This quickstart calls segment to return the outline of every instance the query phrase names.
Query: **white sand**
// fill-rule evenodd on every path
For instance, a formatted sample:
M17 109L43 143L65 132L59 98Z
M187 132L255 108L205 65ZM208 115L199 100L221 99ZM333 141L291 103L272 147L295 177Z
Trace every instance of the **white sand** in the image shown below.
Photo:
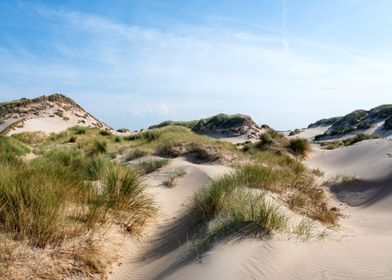
M319 126L321 127L309 128L305 128L299 133L292 136L289 136L290 131L284 132L285 135L289 138L303 138L311 140L314 139L315 136L323 134L328 130L330 126Z
M188 255L190 244L186 234L189 230L186 217L186 203L193 193L211 180L211 178L227 172L227 168L207 165L195 165L177 158L172 164L150 177L147 182L156 196L161 206L159 222L153 225L147 238L140 243L125 247L128 251L121 266L115 266L110 279L248 279L364 279L392 279L392 199L389 191L384 189L377 201L357 207L340 206L348 217L342 220L338 231L322 240L301 241L296 239L247 240L243 241L234 240L227 243L218 244L203 257L202 262ZM392 160L387 154L392 151L392 141L371 140L350 147L331 151L315 149L307 164L313 167L318 167L326 170L328 176L340 174L356 174L367 180L383 180L391 174ZM184 165L188 173L174 189L168 189L160 185L169 170Z
M14 114L8 115L0 120L3 122L0 126L0 133L9 126L17 122L17 126L6 134L10 135L23 132L34 132L39 131L47 133L58 133L74 126L95 127L99 127L102 129L111 130L111 128L98 120L79 107L72 107L66 104L54 102L45 102L53 106L45 109L36 109L37 114L29 113ZM37 104L31 103L24 107L23 110L27 112L30 109L37 108ZM61 117L55 114L61 112ZM70 108L67 110L63 108Z

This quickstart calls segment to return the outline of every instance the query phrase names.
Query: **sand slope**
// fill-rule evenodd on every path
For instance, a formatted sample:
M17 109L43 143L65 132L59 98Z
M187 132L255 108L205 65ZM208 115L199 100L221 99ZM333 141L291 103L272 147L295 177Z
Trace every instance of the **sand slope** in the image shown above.
M341 207L347 216L342 221L339 229L322 240L315 238L305 241L285 236L268 240L233 240L218 244L203 256L202 261L189 254L191 245L186 237L191 233L186 216L186 202L193 193L214 177L228 171L225 167L192 164L177 158L171 165L149 177L147 182L161 205L160 218L153 226L148 237L140 243L127 247L128 253L121 266L115 267L111 279L231 279L287 279L291 280L304 279L392 279L392 200L389 191L391 184L377 185L381 189L377 196L358 207L351 207L341 203ZM350 147L329 151L315 149L307 164L327 171L327 176L334 176L338 174L352 174L361 175L361 180L387 182L391 173L392 159L387 155L392 148L392 141L371 140ZM174 189L167 189L160 185L169 170L178 167L185 167L188 173Z
M111 131L112 129L104 123L100 121L86 111L71 99L63 95L57 94L49 96L43 96L35 99L12 103L11 104L0 107L0 134L11 135L16 133L41 131L47 133L57 133L65 130L73 126L94 127Z

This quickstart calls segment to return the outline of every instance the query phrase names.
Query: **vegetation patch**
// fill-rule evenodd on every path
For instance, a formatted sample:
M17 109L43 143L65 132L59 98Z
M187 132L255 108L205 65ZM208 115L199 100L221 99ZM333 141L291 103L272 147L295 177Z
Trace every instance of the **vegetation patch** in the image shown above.
M165 121L157 125L150 126L148 129L153 129L160 128L168 126L182 126L191 129L198 123L198 120L186 121L172 121L168 120L170 121Z
M81 237L95 229L97 225L114 218L123 225L131 233L138 234L143 226L156 211L152 200L145 192L137 171L111 161L106 153L93 154L87 153L76 147L59 147L51 149L32 161L24 162L17 158L30 150L23 143L12 137L0 137L0 163L2 167L0 171L0 221L3 231L11 235L18 240L25 240L33 246L44 247L61 245L63 241Z
M208 118L199 120L196 125L192 128L193 131L201 133L205 132L222 130L229 129L238 128L242 126L247 126L251 127L254 123L249 116L239 114L233 115L221 114Z
M306 139L301 138L297 138L289 139L282 134L271 129L261 135L259 141L253 144L251 143L243 146L243 151L253 153L257 150L262 151L271 151L279 155L288 154L290 153L302 159L306 157L309 152L310 152L311 148L309 141Z
M226 175L214 181L206 188L195 195L193 200L194 216L194 223L199 225L202 230L208 232L201 234L209 240L218 238L238 232L246 233L248 235L269 233L273 231L283 231L287 229L288 217L279 209L282 203L292 210L313 220L317 220L326 225L336 225L339 215L336 211L329 209L327 205L327 198L322 189L316 185L312 176L305 171L299 176L295 174L299 171L291 168L289 164L284 168L277 166L264 167L259 165L247 165L238 169L231 174ZM282 202L278 202L270 197L266 200L266 193L277 193Z
M148 155L148 151L136 148L127 153L125 157L125 161L131 161L145 156Z
M12 137L17 139L22 142L29 145L35 145L43 143L47 138L47 136L45 133L41 132L23 132L21 133L13 134Z
M300 158L305 158L311 150L310 144L308 140L306 139L299 138L295 139L291 139L288 146L293 153L297 156L302 157Z
M383 125L384 130L388 130L387 131L392 129L392 116L389 117L389 118L385 120L384 127Z
M281 232L287 229L288 222L288 218L284 213L280 211L279 206L267 200L264 194L254 194L245 189L235 189L225 188L221 182L215 183L207 189L194 197L194 203L195 209L201 213L201 218L202 224L200 227L202 232L196 243L198 250L206 250L217 240L223 239L232 236L247 236L263 237L270 234L274 231Z
M152 159L150 160L146 160L141 162L136 165L138 170L143 174L148 174L153 172L168 164L170 160L166 159Z
M168 179L163 183L166 187L171 188L173 188L176 184L177 180L181 178L187 174L185 170L183 168L179 168L170 172L169 175Z
M362 141L373 139L378 139L379 137L375 135L372 135L361 133L358 134L352 137L344 139L345 140L331 141L319 142L322 148L330 150L335 149L341 147L350 146Z

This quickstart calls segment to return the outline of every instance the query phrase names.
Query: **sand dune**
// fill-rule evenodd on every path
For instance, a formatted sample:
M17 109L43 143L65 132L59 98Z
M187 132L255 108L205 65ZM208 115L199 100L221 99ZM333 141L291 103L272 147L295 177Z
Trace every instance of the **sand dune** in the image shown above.
M94 127L112 131L112 129L104 123L100 121L86 111L79 105L71 99L61 94L55 94L48 96L42 96L31 100L13 101L0 107L0 134L9 135L22 132L30 132L41 131L47 133L57 133L65 130L73 126Z
M192 164L181 159L174 160L171 165L150 176L147 181L161 206L159 222L151 228L149 236L139 243L128 247L129 251L121 266L115 267L110 279L261 279L392 279L392 267L390 263L392 256L392 204L389 175L391 174L392 160L388 154L392 147L392 142L385 140L371 140L350 147L329 151L321 150L316 148L306 164L326 170L327 176L344 175L357 175L361 180L369 182L385 182L378 185L379 192L359 207L351 207L345 204L341 205L347 217L342 220L340 228L322 240L316 239L304 241L285 236L267 240L232 240L218 244L199 260L190 249L191 245L188 239L191 233L187 218L187 202L193 192L201 188L213 178L227 172L227 168L221 166L201 165ZM174 189L168 189L160 185L171 169L180 167L186 168L187 174Z

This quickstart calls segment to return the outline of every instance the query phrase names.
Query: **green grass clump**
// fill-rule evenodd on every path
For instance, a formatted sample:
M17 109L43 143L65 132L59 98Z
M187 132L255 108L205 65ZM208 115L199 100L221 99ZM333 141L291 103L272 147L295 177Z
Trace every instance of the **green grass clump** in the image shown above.
M372 139L376 139L380 137L372 135L371 135L363 133L359 133L353 137L343 140L344 145L347 146L354 145L356 143L363 141Z
M288 223L288 217L279 210L279 206L267 200L264 194L255 194L245 189L237 188L233 188L231 184L227 184L228 176L219 182L215 182L207 189L200 193L195 195L194 200L194 213L200 213L202 216L194 215L199 219L195 221L199 226L201 230L195 244L202 250L210 246L213 242L231 235L252 236L258 236L262 237L267 234L269 234L273 231L280 232L286 230Z
M203 228L209 228L208 223L218 220L218 226L211 232L212 236L219 236L223 233L234 228L237 232L242 227L256 229L259 233L263 229L269 231L286 229L287 217L279 212L276 204L269 203L259 191L267 191L279 194L284 204L294 211L326 224L335 225L339 215L327 208L327 199L323 191L315 185L313 176L304 169L297 170L298 165L293 165L290 160L280 165L266 166L252 164L243 166L232 173L224 176L214 181L207 187L196 194L193 199L193 206L195 210L196 224L204 224ZM275 158L286 158L286 157L274 155Z
M44 142L46 140L47 136L45 133L41 132L23 132L21 133L13 134L12 137L17 139L22 142L26 144L32 145L36 144L40 144Z
M100 155L91 158L87 160L85 171L86 169L86 174L88 179L92 181L96 181L102 178L104 174L104 173L110 164L109 159L104 156Z
M76 126L71 128L70 127L69 131L74 134L81 135L86 134L87 130L86 128L78 126Z
M121 211L116 214L122 216L125 221L123 224L129 233L140 234L140 229L144 226L148 219L152 217L156 210L152 198L145 193L143 184L137 172L128 168L125 166L119 164L110 166L107 170L103 181L106 187L105 191L96 198L100 205L103 205L107 208L119 211Z
M291 185L295 182L295 176L285 171L272 169L272 168L254 165L246 165L236 170L234 173L222 177L214 182L207 188L203 190L194 197L194 202L197 206L196 208L200 210L204 217L214 217L222 208L222 203L225 197L236 189L240 188L253 189L267 190L279 193L288 188L295 187Z
M107 152L108 150L107 146L107 142L105 141L101 141L98 140L94 141L92 148L91 147L90 153L95 155L98 154L103 154Z
M0 136L0 163L4 164L8 163L9 164L15 164L19 161L18 157L24 155L30 151L30 149L24 144L18 140L12 137Z
M291 151L296 155L303 158L306 157L309 152L310 152L311 148L309 141L306 139L298 138L294 138L296 139L290 139L289 144L290 145L288 145Z
M373 139L377 139L380 137L373 135L371 135L363 133L360 133L352 137L344 139L345 140L332 141L320 142L320 144L322 148L330 150L335 149L341 147L350 146L362 141Z
M188 147L186 154L187 154L188 161L189 160L196 163L201 163L212 162L216 161L220 159L220 157L219 153L207 147L200 146L200 145L193 144Z
M168 164L170 160L166 159L152 159L150 160L142 161L141 163L137 164L137 169L143 174L147 174L151 173Z
M100 135L105 136L112 136L112 133L109 131L105 130L101 130L100 133Z
M0 153L5 154L11 154L16 156L20 156L25 154L29 152L30 150L28 147L19 140L11 137L1 136L0 137Z
M134 159L140 158L147 155L149 153L146 150L138 149L139 148L132 150L126 154L125 159L127 161L136 160Z
M255 150L264 151L271 151L276 154L281 155L290 153L298 157L303 158L310 152L310 144L307 139L297 138L289 139L282 134L271 129L261 135L259 141L254 144L249 144L244 151L254 153Z
M90 155L75 147L62 147L49 150L34 160L27 162L17 160L9 162L8 157L15 157L24 154L28 150L24 144L11 137L0 138L1 152L4 156L0 157L0 214L0 223L3 230L19 240L27 240L31 245L42 247L59 244L64 240L80 236L96 228L96 225L111 217L116 219L125 226L127 230L133 233L138 233L140 229L155 211L152 199L145 192L137 171L133 170L117 163L111 162L108 155ZM93 184L89 181L99 181L101 184Z
M16 239L27 239L35 246L43 247L48 244L61 242L72 230L67 231L64 225L66 222L64 214L65 208L65 192L74 186L74 181L64 176L57 176L58 174L52 170L43 170L38 167L33 167L21 165L14 165L0 170L0 202L2 206L0 209L0 221L5 231L13 234Z

